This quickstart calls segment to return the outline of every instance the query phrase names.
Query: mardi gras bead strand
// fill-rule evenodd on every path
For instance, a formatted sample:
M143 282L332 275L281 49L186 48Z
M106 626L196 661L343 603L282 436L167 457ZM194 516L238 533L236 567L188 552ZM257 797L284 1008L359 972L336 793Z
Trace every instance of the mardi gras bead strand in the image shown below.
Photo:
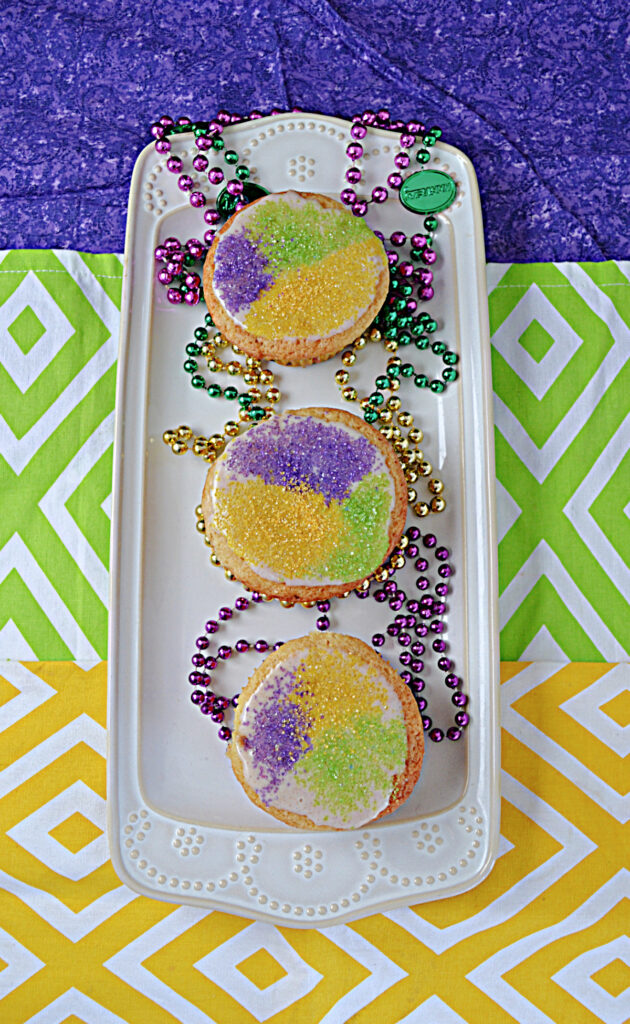
M389 638L395 642L401 677L413 693L422 716L423 727L429 739L436 743L460 740L470 721L467 696L463 691L463 680L454 672L455 664L447 652L445 611L453 570L448 560L449 552L431 532L423 535L417 527L410 527L405 534L405 554L397 557L398 568L403 568L407 559L413 559L418 576L414 584L422 597L410 597L400 588L393 576L371 594L369 584L356 594L362 600L372 597L379 604L387 602L396 615L383 632L375 632L371 638L372 647L381 652ZM271 643L263 639L251 641L242 638L231 644L224 643L212 649L217 633L238 614L265 599L262 594L255 592L237 598L233 607L221 606L215 618L207 621L203 632L197 637L188 682L194 688L189 699L219 727L219 738L227 742L231 737L231 730L225 721L227 711L238 704L238 694L228 697L217 694L214 688L221 665L239 654L255 651L263 655L282 646L282 641ZM436 656L437 668L444 676L444 684L452 692L451 701L455 707L454 724L444 729L434 725L427 711L426 683L424 677L427 655ZM330 600L305 603L305 607L316 607L319 614L315 626L321 633L330 629ZM438 563L437 572L439 581L434 588L435 596L429 593L431 583L427 574L431 552Z

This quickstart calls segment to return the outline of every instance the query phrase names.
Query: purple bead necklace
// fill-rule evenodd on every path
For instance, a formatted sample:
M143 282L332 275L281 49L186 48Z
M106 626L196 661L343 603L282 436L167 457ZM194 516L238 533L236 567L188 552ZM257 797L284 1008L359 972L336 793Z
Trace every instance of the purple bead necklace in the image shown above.
M167 155L166 169L177 176L178 186L195 209L204 209L204 219L207 225L203 242L194 237L183 243L171 236L155 249L155 259L162 264L157 275L159 282L168 288L167 296L170 303L195 305L203 298L201 276L192 268L195 263L203 261L220 223L252 201L267 193L266 189L249 181L250 171L235 150L227 148L222 136L225 127L262 118L261 111L253 110L246 117L221 109L211 121L193 121L184 115L176 120L164 114L149 127L159 155ZM345 151L352 164L345 172L347 187L342 190L340 199L357 216L365 216L371 204L382 204L389 196L388 188L381 185L375 187L367 199L358 197L353 187L363 179L358 163L364 155L363 143L371 126L399 133L400 152L394 157L394 168L387 178L387 186L394 192L399 191L404 181L401 172L410 167L412 150L420 141L421 147L415 153L415 160L422 166L430 159L430 148L443 134L438 127L428 128L418 120L404 121L392 119L386 108L376 111L368 110L353 116L350 132L352 139ZM209 207L206 192L194 187L194 178L185 171L182 157L172 153L171 137L192 133L197 151L191 162L195 172L207 175L208 184L214 188L224 186L216 201L216 208ZM435 259L429 230L422 255L423 263L430 265ZM431 297L432 272L425 269L422 284L424 301ZM231 178L213 161L221 157ZM273 108L271 115L282 113L281 109Z
M398 193L404 181L401 171L408 169L411 163L411 152L419 141L423 146L416 151L415 159L422 166L430 160L430 149L442 135L442 131L437 127L427 128L423 123L417 120L404 121L392 119L387 109L381 109L376 112L368 109L361 114L354 115L350 132L352 139L346 149L346 154L351 161L351 167L344 173L348 186L341 192L340 199L345 205L349 206L355 216L365 216L371 203L379 205L387 200L389 193L387 188L380 185L373 188L370 197L366 199L357 196L353 186L357 185L362 179L362 173L357 164L364 155L363 143L368 133L369 128L377 128L400 133L399 142L402 151L396 154L394 161L394 168L387 178L387 184L391 190ZM423 262L433 262L430 258Z
M388 566L389 579L371 593L369 585L361 591L355 591L357 598L363 600L371 597L379 604L387 603L395 615L383 633L375 633L370 640L376 651L384 646L388 637L394 639L399 649L400 675L415 697L428 738L436 743L459 740L469 723L468 696L462 691L463 681L454 671L454 663L447 653L445 611L453 569L448 560L449 551L439 544L435 535L427 532L423 537L417 526L407 528L404 557L398 554L395 568ZM220 608L215 619L207 620L203 633L197 637L188 681L194 687L190 700L219 727L218 735L221 740L230 741L232 730L225 722L226 713L238 704L238 694L231 697L220 696L213 690L214 674L224 662L236 655L254 650L261 654L281 648L283 641L269 642L261 638L252 642L240 638L234 645L221 644L211 653L212 639L226 623L255 604L264 600L262 595L254 592L237 598L233 608L226 606ZM432 653L437 657L437 667L444 676L444 686L453 691L451 701L455 707L454 723L445 730L433 724L433 720L427 713L426 684L422 675L426 666L425 658ZM409 598L394 579L396 572L403 567L407 559L413 559L417 575L415 586L422 596ZM330 629L331 623L328 614L332 605L328 599L314 602L319 614L315 624L320 633ZM434 588L434 594L429 593L431 582L426 574L429 568L429 553L436 559L438 581Z
M198 707L201 713L210 717L212 721L220 726L218 733L220 740L227 741L231 738L231 729L223 724L226 710L230 707L236 707L238 700L238 694L228 698L216 694L211 688L213 677L211 673L215 672L220 664L236 654L246 653L252 649L262 654L278 649L282 645L282 641L271 643L261 638L251 643L244 639L238 639L233 646L224 644L219 646L214 654L209 653L211 642L209 637L214 635L220 630L221 626L232 619L235 613L246 611L250 606L250 602L259 603L264 599L259 593L252 593L249 598L241 596L236 599L234 607L224 606L219 609L216 619L210 619L205 624L204 633L196 638L196 650L191 659L193 668L188 677L189 683L196 688L191 693L191 702Z
M252 111L247 119L220 109L215 118L208 122L193 122L187 117L181 117L176 120L165 114L151 125L150 132L156 140L155 149L161 155L170 154L172 147L170 137L185 133L192 133L197 152L192 161L193 169L200 174L207 173L208 183L215 188L225 182L225 174L221 167L211 164L209 157L221 156L228 169L233 172L216 201L216 208L204 209L204 219L208 227L204 234L203 243L195 237L183 243L171 236L157 247L154 254L157 262L163 264L157 274L158 281L166 287L168 301L174 304L196 305L203 297L201 275L192 269L195 263L203 263L220 221L240 209L253 199L266 194L266 190L249 182L250 171L240 160L236 151L226 148L222 135L224 127L263 116L259 111ZM178 188L187 194L191 205L196 209L203 209L209 202L204 192L195 188L192 176L185 173L182 157L172 154L167 157L166 167L169 172L178 175Z
M234 212L238 205L249 201L244 183L248 181L250 173L246 165L242 164L236 151L226 148L222 135L225 127L247 120L253 120L263 115L257 111L252 111L247 119L221 109L210 122L194 121L187 117L181 117L176 120L165 114L151 125L150 131L154 138L156 151L162 155L171 152L172 147L169 137L185 133L192 133L198 151L192 162L194 170L200 174L207 173L209 184L216 187L225 181L224 171L218 166L209 167L211 161L206 153L213 157L221 156L229 169L234 168L234 176L228 180L224 191L223 202L226 208L224 212ZM181 156L170 154L165 165L171 173L178 175L178 188L189 195L189 202L196 209L206 207L207 200L203 191L195 190L192 176L183 172L184 168ZM207 219L209 223L217 223L212 219Z
M348 367L352 365L366 340L382 341L386 350L395 353L399 347L414 345L420 352L429 350L445 364L440 375L432 379L425 372L418 372L412 363L390 359L386 371L376 376L374 391L360 400L365 421L375 425L389 422L389 410L382 391L398 386L403 378L409 377L417 388L440 394L459 376L456 367L460 357L443 341L428 338L437 328L437 322L426 312L418 313L418 304L430 301L434 296L432 268L438 258L433 243L433 234L438 226L438 219L430 213L423 221L423 233L414 232L409 239L400 229L392 232L389 239L392 249L386 249L390 270L390 287L385 303L377 315L369 331L341 356L343 367L334 377L346 401L358 401L357 391L349 382ZM364 155L364 142L371 127L399 132L400 151L395 155L393 172L388 176L387 185L395 192L401 191L404 181L402 172L408 169L417 143L421 145L415 152L415 161L423 166L429 161L431 148L441 136L441 130L436 127L429 129L419 121L393 121L385 108L376 112L369 110L355 116L350 131L351 139L345 151L352 163L345 173L347 185L340 194L341 201L349 207L354 215L364 217L370 205L384 203L389 194L386 187L376 186L368 199L359 198L353 188L362 180L362 172L357 164ZM407 258L401 260L399 250L408 245ZM385 238L380 232L376 233L385 246ZM436 503L443 507L441 497Z

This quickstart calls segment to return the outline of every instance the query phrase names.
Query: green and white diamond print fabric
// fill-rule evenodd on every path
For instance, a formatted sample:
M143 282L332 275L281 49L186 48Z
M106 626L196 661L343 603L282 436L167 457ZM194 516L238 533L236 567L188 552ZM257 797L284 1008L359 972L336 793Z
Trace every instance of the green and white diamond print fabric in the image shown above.
M630 455L630 304L629 263L536 264L487 267L492 349L499 535L501 654L503 659L567 658L573 661L624 660L630 648Z
M630 456L630 263L489 265L488 276L494 387L500 583L501 655L504 660L621 661L630 651ZM109 543L115 379L122 271L121 257L58 251L11 251L0 254L0 468L3 502L0 520L0 658L78 660L106 657Z
M85 659L106 657L110 512L114 403L122 266L119 256L91 256L62 251L12 251L0 257L0 460L3 500L0 521L0 656L27 659Z

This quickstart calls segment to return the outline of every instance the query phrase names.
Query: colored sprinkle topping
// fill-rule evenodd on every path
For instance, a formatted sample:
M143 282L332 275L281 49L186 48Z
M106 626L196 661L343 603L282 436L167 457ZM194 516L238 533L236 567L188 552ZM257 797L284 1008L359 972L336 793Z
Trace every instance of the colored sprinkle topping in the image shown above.
M243 760L246 780L265 804L306 815L317 824L335 827L356 827L372 819L389 804L397 779L404 771L407 753L406 725L400 701L384 674L375 673L373 662L353 650L317 644L318 638L305 638L303 649L289 654L286 660L272 668L246 704L239 728L240 743L238 747Z
M265 338L311 339L325 337L347 328L359 318L371 304L380 275L387 270L387 261L382 244L362 220L337 207L325 209L318 201L290 192L265 197L243 211L219 238L214 258L213 286L216 294L232 317L252 334Z
M223 301L228 309L237 309L244 305L248 306L256 300L262 291L273 285L273 276L265 271L266 261L255 245L242 234L233 234L226 236L221 245L221 254L216 263L214 282L222 292Z
M271 272L276 276L283 271L293 269L320 261L332 253L353 243L374 236L363 221L350 215L344 210L322 208L318 202L305 199L291 193L268 198L255 206L244 230L265 258Z
M213 499L213 521L233 550L264 578L281 579L290 583L318 585L324 582L351 582L369 574L383 561L389 547L389 524L394 501L393 483L384 458L378 448L362 435L339 423L330 423L316 417L284 414L253 427L244 436L234 439L216 466Z
M231 444L226 453L226 462L231 474L244 477L257 476L266 484L274 484L291 489L305 488L323 495L327 505L333 500L340 501L349 495L353 484L357 483L375 467L378 451L363 434L349 432L346 428L309 416L277 416L248 431L238 444Z

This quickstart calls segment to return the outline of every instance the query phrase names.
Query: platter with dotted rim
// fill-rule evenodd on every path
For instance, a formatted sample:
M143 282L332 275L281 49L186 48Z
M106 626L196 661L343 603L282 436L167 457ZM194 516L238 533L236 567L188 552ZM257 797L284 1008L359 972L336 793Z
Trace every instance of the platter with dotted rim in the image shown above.
M497 856L499 820L499 739L497 577L490 359L482 224L476 179L470 161L459 151L441 142L433 148L430 167L452 176L457 188L455 203L437 215L434 297L425 307L440 324L435 336L459 354L460 378L440 396L409 386L399 394L425 433L423 449L445 486L446 511L419 521L409 510L407 524L435 534L455 567L445 613L447 650L469 696L471 724L459 742L428 743L421 778L409 800L391 816L364 828L345 832L299 831L286 827L251 804L234 778L216 726L190 703L190 659L205 622L245 592L208 562L208 551L194 525L207 465L191 455L176 459L162 441L163 430L183 423L207 437L234 415L230 407L192 389L182 368L185 347L202 321L205 307L172 306L155 278L154 248L167 236L203 238L203 213L191 207L152 145L139 154L129 200L117 389L112 533L109 671L108 831L113 864L122 881L141 894L289 926L318 927L464 892L486 878ZM294 189L340 195L350 123L319 115L288 113L231 126L223 136L250 169L251 179L272 191ZM217 636L218 643L234 644L239 638L285 640L314 631L317 610L268 602L235 614ZM273 367L284 409L320 404L361 411L344 403L334 380L339 358L306 368ZM330 602L330 629L369 639L395 617L386 605L351 597ZM368 190L386 180L399 147L396 134L373 128L366 139L362 167ZM384 233L422 231L422 218L391 198L369 212L368 224ZM434 659L425 669L427 712L443 729L452 724L454 708ZM248 652L223 664L212 688L228 696L240 690L262 656ZM389 353L371 344L352 369L359 394L368 394ZM172 152L191 165L192 135L175 137ZM399 584L412 597L415 573L405 567ZM397 666L398 649L390 638L380 652ZM425 352L399 351L420 367Z

